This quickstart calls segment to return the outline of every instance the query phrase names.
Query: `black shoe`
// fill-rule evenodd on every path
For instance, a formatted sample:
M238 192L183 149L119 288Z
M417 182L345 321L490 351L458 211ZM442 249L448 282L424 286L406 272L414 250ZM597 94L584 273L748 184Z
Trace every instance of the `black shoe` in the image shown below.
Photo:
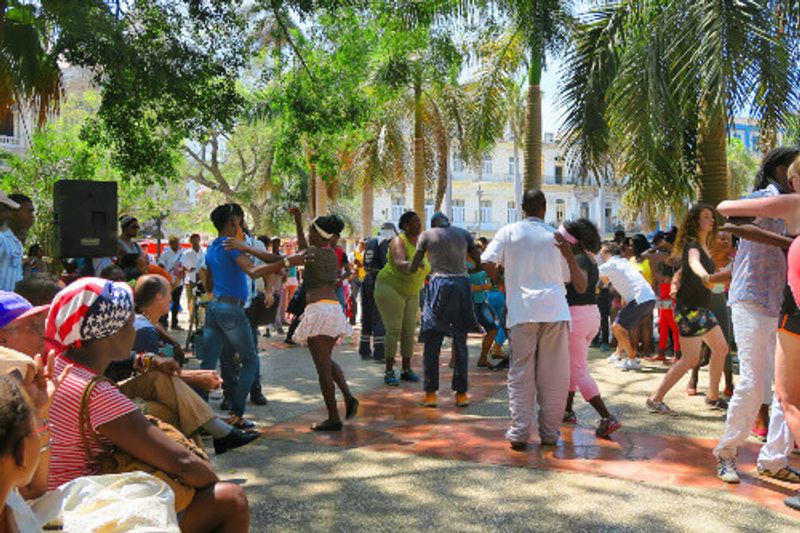
M310 426L313 431L324 432L332 431L334 432L341 431L343 427L343 423L341 421L333 422L329 420L324 421L319 423L315 423Z
M213 440L214 449L216 455L220 455L228 451L245 445L259 438L261 434L255 431L243 431L239 429L233 428L229 434L222 438Z
M352 396L351 400L346 402L346 419L348 420L354 417L357 413L359 405L358 399Z
M269 328L267 328L264 335L265 338L271 338L271 333Z
M230 398L226 397L224 397L219 407L220 410L225 411L230 411L230 410L232 406Z
M296 342L291 339L288 338L284 340L284 344L291 346L296 346L297 344Z
M239 430L251 430L255 428L255 423L240 416L232 413L223 421L230 425Z
M527 449L527 442L515 441L510 441L510 448L515 451L523 451Z
M252 404L259 406L264 406L268 404L268 400L263 394L260 390L257 394L251 393L250 398Z

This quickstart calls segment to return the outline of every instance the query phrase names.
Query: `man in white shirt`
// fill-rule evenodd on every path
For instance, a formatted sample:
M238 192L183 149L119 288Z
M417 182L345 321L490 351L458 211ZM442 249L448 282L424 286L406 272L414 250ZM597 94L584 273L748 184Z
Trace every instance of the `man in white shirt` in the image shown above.
M6 211L6 222L0 229L0 290L13 291L17 282L23 279L23 261L24 249L23 244L28 230L32 227L35 220L34 214L35 210L31 199L21 194L14 194L7 198L5 194L0 194L0 202Z
M618 313L612 328L612 332L618 343L616 352L608 359L612 362L616 360L617 366L624 371L641 369L641 364L630 341L630 332L636 329L639 325L648 315L652 315L656 299L655 294L650 285L641 273L631 262L621 256L621 248L616 242L606 242L601 246L600 255L603 262L599 267L600 281L605 284L610 283L627 304ZM622 358L622 350L627 354L628 358Z
M180 300L183 289L183 285L184 271L182 263L183 251L180 244L180 239L176 236L169 237L169 246L161 255L158 260L158 265L162 266L173 278L172 292L171 293L172 300L170 308L172 318L171 323L171 329L176 330L180 329L178 322L178 314L180 310Z
M535 412L534 401L539 403L538 427L542 445L557 445L564 407L568 395L570 371L569 344L569 314L565 284L572 281L578 289L585 288L587 277L579 268L569 246L553 227L543 222L546 210L546 199L541 191L531 189L524 194L522 206L526 216L524 220L505 226L499 230L481 257L483 266L492 279L498 283L498 267L504 267L508 314L506 324L512 351L508 379L508 387L511 424L506 434L513 450L523 450L527 445Z
M181 261L185 274L185 281L187 293L187 304L189 312L189 317L190 325L194 321L194 313L195 289L197 285L197 272L203 263L205 257L205 253L201 247L201 239L199 234L196 233L191 235L189 239L191 247L189 250L184 251Z

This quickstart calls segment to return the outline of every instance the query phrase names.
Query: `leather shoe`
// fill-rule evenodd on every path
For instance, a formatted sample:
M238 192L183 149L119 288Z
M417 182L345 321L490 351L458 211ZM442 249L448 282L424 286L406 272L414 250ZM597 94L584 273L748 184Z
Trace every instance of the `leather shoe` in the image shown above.
M252 404L259 406L264 406L268 404L268 400L260 391L259 393L250 395L250 399Z
M216 455L220 455L228 451L245 445L259 438L261 434L255 431L243 431L239 429L233 428L229 434L222 438L213 440L214 447Z

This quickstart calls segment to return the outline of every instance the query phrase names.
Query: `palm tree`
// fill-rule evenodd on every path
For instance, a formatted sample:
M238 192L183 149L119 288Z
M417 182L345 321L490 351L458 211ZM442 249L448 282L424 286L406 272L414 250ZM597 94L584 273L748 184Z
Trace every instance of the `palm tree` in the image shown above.
M505 0L485 1L466 0L458 2L460 11L467 14L469 18L481 20L481 25L495 29L484 34L489 36L488 42L480 39L478 54L480 64L476 107L481 114L477 120L490 126L473 130L474 143L480 146L491 146L497 138L496 118L505 104L503 96L511 85L523 75L527 81L526 114L523 140L524 150L524 188L541 188L542 178L542 135L540 82L548 54L559 54L566 48L573 24L572 7L573 2L569 0ZM506 125L506 120L501 120L501 128Z
M31 105L35 112L38 126L44 125L49 110L57 110L61 95L61 74L57 62L57 56L48 45L49 35L46 21L34 5L21 3L15 0L0 0L0 119L12 111L12 106Z
M760 119L763 132L773 132L785 126L788 112L797 108L797 17L798 3L761 0L722 2L711 0L626 0L611 2L591 10L576 30L575 47L567 58L560 102L564 110L566 146L582 163L595 170L607 168L615 158L628 181L627 202L629 206L648 205L664 209L697 197L700 201L715 204L729 195L726 132L733 114L747 109Z

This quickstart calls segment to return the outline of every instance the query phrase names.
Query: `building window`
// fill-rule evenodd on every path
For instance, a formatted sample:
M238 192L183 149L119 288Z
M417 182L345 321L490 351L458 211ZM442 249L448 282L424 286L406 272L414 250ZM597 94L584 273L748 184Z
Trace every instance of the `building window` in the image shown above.
M455 157L453 159L453 172L460 173L464 172L465 166L465 164L463 160L459 158Z
M492 221L492 202L487 200L480 200L480 222L484 223L488 223Z
M454 223L465 223L465 207L464 200L460 200L454 199L452 202L452 214Z
M434 213L434 203L430 200L426 200L425 205L425 220L423 221L423 225L429 224L432 217Z
M546 132L544 135L544 142L550 144L554 143L554 134L551 132Z
M586 218L586 219L590 218L590 206L588 202L581 202L580 207L580 218Z
M563 199L558 199L555 201L556 211L556 218L557 222L561 223L565 219L566 213L566 205Z
M492 159L490 154L485 154L483 157L483 164L482 168L484 176L491 176L492 172Z
M563 184L563 166L559 165L555 165L555 182L558 186L559 185Z
M4 115L0 116L0 136L14 137L14 115L12 111L7 111Z
M602 233L608 232L608 228L612 227L612 220L613 212L611 203L607 202L604 209L604 227L600 229Z
M507 204L507 223L514 223L517 219L516 205L514 201L509 201Z
M514 176L516 172L516 166L515 159L513 156L508 158L508 175L510 176Z
M391 220L397 223L402 215L406 210L404 200L402 197L392 197L391 212Z

